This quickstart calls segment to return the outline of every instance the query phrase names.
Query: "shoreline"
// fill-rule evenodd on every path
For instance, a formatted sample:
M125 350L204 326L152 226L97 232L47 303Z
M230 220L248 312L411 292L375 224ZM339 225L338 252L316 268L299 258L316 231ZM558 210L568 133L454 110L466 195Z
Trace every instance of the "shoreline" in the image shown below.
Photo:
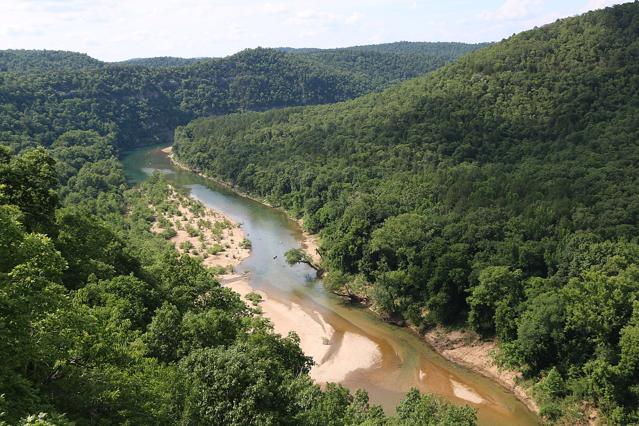
M172 164L181 169L197 175L201 177L212 181L230 191L242 197L252 200L268 207L276 209L286 213L291 220L298 221L293 218L283 209L275 207L266 201L239 190L233 185L225 181L194 170L185 165L175 158L172 151L172 145L161 149L160 151L166 154Z
M234 272L218 275L221 284L239 294L248 305L253 304L265 318L270 320L276 333L285 336L291 331L296 333L300 339L300 346L305 354L312 357L315 363L308 374L318 384L344 381L349 374L361 369L369 369L379 362L381 355L377 344L364 337L354 333L336 333L332 326L327 323L320 312L306 310L297 303L282 301L252 287L250 283L250 276L247 272L242 274ZM295 221L302 229L301 222L293 218L284 209L273 207L264 201L240 192L231 185L198 172L194 172L174 158L171 147L161 149L175 166L213 181L234 193L285 213L290 220ZM319 243L316 237L302 230L302 248L307 251L317 263L321 260L318 250ZM246 296L252 293L257 294L262 298L256 305ZM358 357L353 357L349 348L358 347Z
M430 347L433 351L447 360L466 369L490 379L496 384L511 393L535 415L539 415L539 407L530 394L520 385L514 379L520 375L516 372L498 369L490 353L497 347L494 341L483 342L478 338L467 344L468 331L445 331L441 325L423 334L412 327L405 326L419 336L422 341ZM231 184L192 170L177 160L172 153L172 146L162 149L175 166L210 180L239 195L275 209L282 211L302 229L302 247L318 264L321 259L319 252L319 239L317 234L311 234L303 229L303 221L292 217L283 209L273 206L267 202L238 190ZM375 311L367 307L380 321L384 321Z
M149 230L156 235L162 235L179 253L188 255L195 258L201 259L203 266L215 270L218 275L234 274L235 267L250 255L250 242L241 226L223 213L208 207L199 201L178 192L173 186L168 184L169 196L167 200L172 209L161 208L150 203L148 205L154 212L155 218Z
M251 200L273 209L283 212L290 220L297 223L301 231L303 237L302 242L302 247L311 257L314 263L318 265L321 263L321 256L319 252L320 243L318 234L312 234L305 230L303 224L303 220L295 218L287 211L280 207L276 207L265 200L254 196L240 190L235 186L228 182L214 177L209 176L201 172L195 171L190 168L175 158L172 151L172 145L161 149L160 151L166 154L172 164L181 169L197 175L201 177L212 181L230 191L240 196Z
M233 274L221 277L221 283L224 287L229 288L238 293L247 304L253 304L260 312L262 316L270 321L275 332L285 337L291 332L295 332L300 340L300 346L305 355L312 357L315 363L311 369L309 375L318 384L343 381L351 373L360 369L367 369L373 367L378 361L381 355L376 344L363 337L353 333L337 334L332 326L326 322L323 316L318 311L308 311L298 304L293 302L284 302L272 297L260 290L255 289L249 284L250 275ZM262 298L258 303L254 303L246 296L250 294L257 294ZM358 347L358 356L354 358L348 348Z
M539 416L539 406L526 389L516 382L517 378L522 377L519 372L498 368L491 354L497 347L495 341L482 341L479 336L467 330L459 330L447 331L442 326L438 326L425 333L420 333L412 327L408 327L419 336L436 352L444 358L467 369L486 377L510 392L532 412Z

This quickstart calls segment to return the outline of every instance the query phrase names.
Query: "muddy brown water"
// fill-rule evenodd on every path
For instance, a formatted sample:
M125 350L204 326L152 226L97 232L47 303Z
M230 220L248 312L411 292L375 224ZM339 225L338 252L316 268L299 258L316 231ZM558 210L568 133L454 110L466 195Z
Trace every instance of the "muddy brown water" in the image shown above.
M175 168L158 146L129 152L122 157L128 181L138 182L156 170L166 174L172 183L190 189L192 196L208 206L225 214L242 225L252 243L252 254L235 269L249 274L251 287L284 304L297 304L311 316L319 317L334 329L333 343L340 346L341 337L349 333L365 338L377 345L378 357L373 366L352 371L340 383L353 390L362 388L368 391L372 403L379 404L390 413L411 387L439 395L456 404L467 404L477 409L479 425L537 425L540 421L513 394L491 380L448 361L433 350L430 346L409 330L385 323L365 309L347 305L340 299L326 292L318 281L311 279L313 271L303 265L289 268L284 259L284 251L301 245L302 233L297 223L291 220L282 212L236 194L193 173ZM343 351L352 351L353 356L358 356L358 347L339 347ZM345 344L362 340L344 339Z

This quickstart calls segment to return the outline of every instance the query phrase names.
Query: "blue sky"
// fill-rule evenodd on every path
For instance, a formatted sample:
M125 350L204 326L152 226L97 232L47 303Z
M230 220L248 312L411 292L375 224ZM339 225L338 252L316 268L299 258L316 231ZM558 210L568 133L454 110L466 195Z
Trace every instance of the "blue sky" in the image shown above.
M83 52L102 60L114 61L135 57L166 56L198 57L203 56L225 56L249 47L339 47L406 40L415 41L462 41L466 42L497 41L518 32L591 10L623 2L619 0L361 0L123 0L0 0L0 48L57 49Z

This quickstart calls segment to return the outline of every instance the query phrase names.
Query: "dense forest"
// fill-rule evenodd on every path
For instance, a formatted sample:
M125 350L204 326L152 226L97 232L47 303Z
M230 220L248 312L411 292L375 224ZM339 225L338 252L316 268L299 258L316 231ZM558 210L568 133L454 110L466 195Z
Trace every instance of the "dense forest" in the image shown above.
M0 50L0 142L19 148L41 144L47 146L67 130L92 130L111 138L116 145L123 148L170 141L175 127L197 117L247 110L262 110L278 107L327 103L345 100L386 87L389 83L431 71L465 52L462 48L453 54L444 44L427 55L363 54L354 55L345 50L343 56L323 55L294 55L271 49L249 49L223 59L181 60L174 58L151 58L116 64L103 63L77 52ZM465 45L470 51L480 45Z
M332 49L306 49L280 48L279 50L305 57L312 61L331 66L344 71L351 71L363 74L373 81L376 87L384 87L391 83L412 78L426 73L442 66L460 56L488 45L487 43L474 44L441 42L442 43L424 42L397 42L392 43Z
M174 151L180 161L201 172L230 183L291 212L322 237L321 254L329 271L324 283L337 292L368 301L382 316L426 330L436 324L465 325L500 343L499 362L520 371L535 384L534 392L545 418L573 422L572 413L590 404L598 407L608 424L639 424L639 129L639 3L635 2L562 20L518 35L465 56L433 73L357 99L337 104L237 114L197 120L177 130Z
M212 58L190 58L170 57L136 58L114 63L118 65L126 65L148 67L171 67L188 65L194 63L210 60Z
M297 335L279 336L260 314L259 303L246 305L237 294L219 285L214 273L194 258L179 254L164 236L149 231L155 215L148 205L169 209L167 182L157 174L140 186L129 189L116 154L119 149L169 138L173 127L195 116L247 109L336 101L379 88L370 78L269 49L248 50L228 58L174 66L165 58L144 63L117 65L99 63L82 54L44 51L3 51L0 76L0 360L0 425L230 424L291 425L474 425L474 409L450 405L433 396L410 391L391 418L378 406L370 405L365 391L351 392L336 384L320 389L307 375L313 361L302 353Z
M361 52L369 52L399 54L418 54L448 58L452 60L464 54L489 45L491 43L483 43L471 44L455 42L420 42L400 41L397 42L378 44L354 46L342 48L329 49L311 48L300 48L282 47L276 49L289 53L299 54L344 51Z
M123 173L109 140L94 132L71 131L58 138L48 151L42 148L28 149L17 155L0 146L0 358L0 424L72 425L163 424L355 425L475 424L475 414L472 408L451 406L432 396L410 391L393 417L386 417L379 406L370 406L366 392L351 393L337 384L322 390L307 376L312 360L302 353L297 335L281 336L274 333L272 325L260 315L259 305L247 306L236 293L219 285L212 271L188 255L179 255L163 237L149 231L153 216L150 203L168 209L169 187L160 175L155 175L139 187L126 189Z
M103 66L102 62L87 55L82 53L64 51L48 50L21 50L10 49L6 50L0 50L0 72L31 72L36 71L45 72L65 70L71 70L94 69Z

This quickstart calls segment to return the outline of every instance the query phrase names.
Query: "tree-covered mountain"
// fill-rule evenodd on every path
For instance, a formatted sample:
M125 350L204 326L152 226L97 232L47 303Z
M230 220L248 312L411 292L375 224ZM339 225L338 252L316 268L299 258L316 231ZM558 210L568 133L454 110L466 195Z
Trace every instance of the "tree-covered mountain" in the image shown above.
M434 70L463 55L488 45L488 43L471 44L463 43L435 42L407 42L402 42L331 49L295 48L277 48L281 51L307 58L313 62L331 66L341 70L358 73L373 81L376 87L384 87L396 82L412 78Z
M539 383L534 387L544 415L553 418L568 415L587 401L599 407L610 424L639 423L639 174L639 3L635 2L566 19L518 35L465 56L435 72L358 99L337 104L241 114L197 120L177 130L174 151L181 162L292 211L312 231L321 231L323 258L330 270L326 284L368 298L381 314L425 328L437 323L452 324L464 322L484 335L498 337L502 362L518 368Z
M362 45L331 49L307 48L300 48L282 47L277 49L290 53L299 54L316 53L336 51L346 51L369 52L396 54L417 54L430 56L454 58L486 46L491 43L478 43L474 44L470 43L452 42L420 42L400 41L397 42L367 45Z
M188 65L193 63L207 60L212 58L192 58L170 57L151 57L149 58L135 58L113 63L119 65L127 65L154 68L172 67Z
M9 49L0 51L0 72L37 72L91 69L107 66L119 66L126 65L150 68L159 68L187 66L196 63L220 58L203 57L199 58L188 58L164 56L160 57L134 58L116 62L105 62L91 57L86 54L68 51L50 50ZM473 44L450 42L409 42L403 41L399 42L373 45L365 45L334 49L302 48L279 48L273 49L281 52L304 56L311 54L316 57L323 57L322 53L327 53L324 65L331 65L335 63L330 57L337 52L344 54L371 52L394 55L401 54L413 56L425 62L424 67L437 60L451 61L464 54L488 45L488 43L481 43ZM405 57L409 66L415 66L412 60ZM433 70L429 67L427 71Z
M324 67L317 67L292 56L266 49L245 51L225 59L207 61L183 67L155 68L124 66L106 66L91 70L0 74L0 119L3 141L17 143L26 140L48 145L67 130L94 130L103 135L112 134L120 147L127 147L169 140L176 126L197 116L227 113L244 109L264 109L272 107L330 102L351 98L374 89L372 84L356 76Z
M437 398L411 391L391 418L378 407L369 404L366 392L351 393L337 384L321 389L309 379L310 359L303 355L296 336L278 336L256 306L248 306L235 293L221 287L212 270L205 269L199 260L178 253L163 237L149 232L156 213L148 207L151 203L167 211L172 208L167 183L158 174L139 187L128 189L115 149L168 140L175 126L197 116L244 110L337 101L380 89L379 83L363 73L268 49L254 49L223 59L207 59L184 65L182 59L162 58L109 65L72 52L31 51L3 52L0 75L0 360L0 425L230 424L381 425L396 426L450 424L473 426L476 417L472 408L449 405Z
M322 50L296 55L304 58L316 65L326 65L339 70L361 76L365 80L371 81L376 88L383 88L393 83L423 75L446 64L454 59L443 53L439 55L411 54L391 53L352 49L335 49L333 50ZM453 57L461 56L461 52Z
M10 49L8 50L0 50L0 72L22 72L71 70L92 69L98 68L104 65L104 63L85 54L76 52L49 50L32 50Z
M170 141L175 127L196 117L221 114L245 110L262 110L279 107L327 103L345 100L383 88L390 82L432 70L450 59L406 56L401 58L379 54L334 57L328 53L324 57L287 54L276 50L259 48L246 50L222 59L202 59L185 65L167 66L172 60L164 58L135 61L128 64L105 64L80 54L52 51L0 51L7 60L0 65L9 71L0 72L0 142L20 147L33 143L48 145L65 132L71 130L93 130L104 136L109 134L119 147L125 147Z

